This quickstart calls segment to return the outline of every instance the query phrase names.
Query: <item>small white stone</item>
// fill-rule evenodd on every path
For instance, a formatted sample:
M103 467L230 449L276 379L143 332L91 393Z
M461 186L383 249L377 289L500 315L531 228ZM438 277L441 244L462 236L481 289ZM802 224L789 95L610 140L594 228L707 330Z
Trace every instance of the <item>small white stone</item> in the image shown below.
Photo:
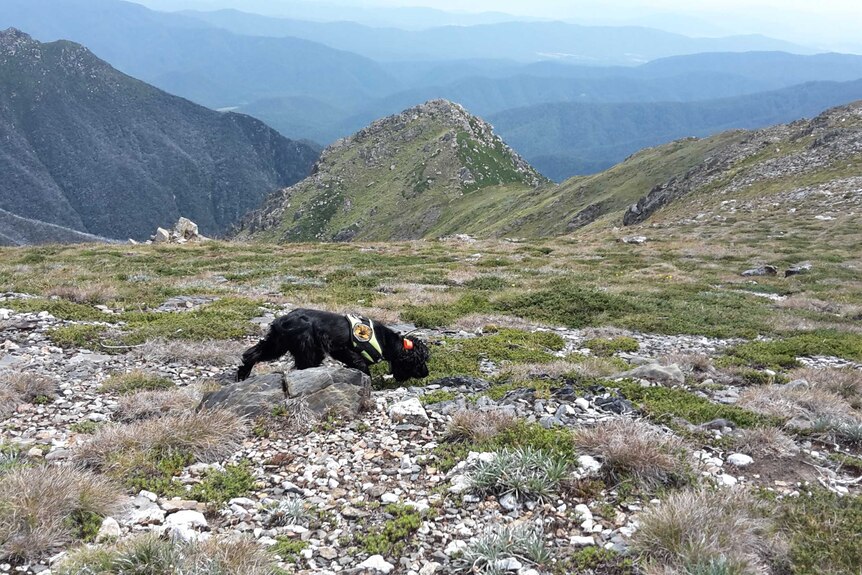
M380 555L373 555L357 566L361 569L365 569L381 573L388 574L394 569L394 565L388 562Z
M592 536L573 536L569 538L571 545L578 547L595 546L595 541Z
M111 541L119 538L121 534L120 524L112 517L106 517L102 522L101 526L97 534L96 539L97 542L107 541Z
M591 511L587 505L583 504L579 504L575 506L575 512L581 521L591 520L593 519L593 515Z
M463 550L467 548L467 543L461 540L453 540L445 547L444 552L447 556L451 556L457 553L463 552Z
M574 402L576 406L580 408L581 410L586 411L590 408L590 405L589 401L584 398L580 397L577 397Z
M168 516L165 521L165 525L168 527L180 526L205 528L209 526L206 519L202 513L192 510L182 510Z
M381 497L381 501L385 504L391 504L399 502L399 497L392 493L384 493Z
M589 473L593 473L599 471L601 467L600 463L592 457L588 455L582 455L577 458L579 468L584 472Z
M427 414L419 399L414 397L402 402L397 403L390 408L389 415L392 421L398 423L406 423L416 425L426 425L429 419Z
M511 493L507 493L499 499L500 505L505 509L509 511L513 511L518 510L520 506L518 501L516 497Z
M739 453L735 453L727 457L728 463L737 467L745 467L751 465L753 462L753 458L745 454Z
M523 566L521 562L511 556L510 558L500 559L493 562L493 567L498 570L507 571L516 571L520 570Z
M441 564L434 562L429 562L424 565L419 571L419 575L432 575L438 572L441 567Z
M723 474L719 476L718 475L717 479L719 483L726 486L731 487L735 486L738 482L736 477L727 474Z

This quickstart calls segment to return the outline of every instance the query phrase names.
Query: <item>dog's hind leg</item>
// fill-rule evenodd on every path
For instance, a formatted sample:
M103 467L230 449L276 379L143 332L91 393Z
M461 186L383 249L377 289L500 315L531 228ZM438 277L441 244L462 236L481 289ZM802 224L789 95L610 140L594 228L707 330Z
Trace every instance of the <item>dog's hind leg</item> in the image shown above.
M285 354L288 350L283 344L282 339L269 335L247 350L242 355L242 365L238 368L236 376L236 381L243 381L247 379L256 363L264 361L273 361Z

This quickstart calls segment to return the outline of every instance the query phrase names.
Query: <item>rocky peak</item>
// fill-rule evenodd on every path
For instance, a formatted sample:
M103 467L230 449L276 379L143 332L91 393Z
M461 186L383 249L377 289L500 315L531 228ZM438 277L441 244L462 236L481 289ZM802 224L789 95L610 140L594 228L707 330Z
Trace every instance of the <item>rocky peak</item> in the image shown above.
M24 51L31 51L36 48L40 45L32 37L18 29L11 27L5 30L0 30L0 62L5 62L7 57L15 56L20 54Z
M498 137L490 124L472 115L460 105L444 100L433 100L375 122L351 136L338 141L324 150L309 179L270 197L262 209L247 216L237 231L238 235L269 236L284 240L380 240L421 238L438 231L449 233L476 231L469 217L455 207L465 196L491 190L497 195L503 188L514 193L541 186L548 181Z

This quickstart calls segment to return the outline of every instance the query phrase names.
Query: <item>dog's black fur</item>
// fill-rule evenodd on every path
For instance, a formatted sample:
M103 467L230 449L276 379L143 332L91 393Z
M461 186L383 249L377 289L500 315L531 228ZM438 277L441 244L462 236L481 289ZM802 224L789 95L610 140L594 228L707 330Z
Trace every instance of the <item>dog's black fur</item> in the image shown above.
M272 322L267 336L242 354L242 364L236 374L237 381L246 380L256 362L275 360L288 352L294 357L296 370L320 366L327 354L349 367L357 369L370 375L369 364L353 345L350 322L345 316L323 311L307 309L296 309ZM428 376L427 362L431 354L426 344L417 338L403 336L379 322L374 321L374 327L384 360L389 363L391 373L398 382L414 378L423 378ZM407 350L404 346L405 338L412 342L414 348Z

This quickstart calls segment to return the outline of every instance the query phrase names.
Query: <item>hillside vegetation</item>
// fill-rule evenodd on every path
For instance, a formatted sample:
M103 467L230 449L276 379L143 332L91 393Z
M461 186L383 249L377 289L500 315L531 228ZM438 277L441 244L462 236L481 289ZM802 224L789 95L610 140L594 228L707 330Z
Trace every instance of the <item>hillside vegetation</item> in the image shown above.
M0 154L3 176L0 180L0 208L20 219L7 217L6 243L33 243L93 239L97 237L145 240L159 226L168 226L182 215L194 219L206 235L220 234L274 190L305 178L318 154L307 145L287 139L259 121L245 115L219 113L170 95L121 73L78 44L64 41L43 44L12 28L0 34L0 129L4 142Z
M478 231L494 225L504 214L516 208L518 199L545 184L546 180L496 136L489 125L468 113L461 106L444 101L433 101L379 121L326 149L309 178L268 198L263 208L245 216L234 237L273 241L333 240L337 241L407 239L442 236L450 233Z

